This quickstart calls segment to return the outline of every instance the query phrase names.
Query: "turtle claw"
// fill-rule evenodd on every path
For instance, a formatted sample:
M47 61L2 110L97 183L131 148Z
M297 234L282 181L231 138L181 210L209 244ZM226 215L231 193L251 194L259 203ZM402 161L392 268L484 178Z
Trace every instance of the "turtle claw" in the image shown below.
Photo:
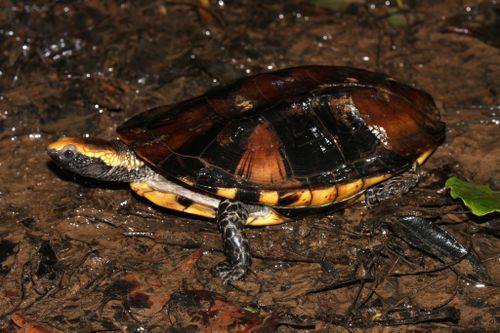
M233 266L226 261L225 261L216 265L213 269L213 274L222 279L223 284L227 284L229 282L238 280L245 276L248 270L248 266L243 264L238 264Z

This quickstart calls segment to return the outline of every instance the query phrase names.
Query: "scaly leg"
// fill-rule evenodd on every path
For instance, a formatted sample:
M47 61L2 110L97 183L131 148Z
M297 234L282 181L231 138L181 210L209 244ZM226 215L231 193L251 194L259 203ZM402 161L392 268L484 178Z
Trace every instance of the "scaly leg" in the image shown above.
M223 283L240 279L247 273L251 260L249 245L243 230L249 213L245 205L239 202L228 200L223 200L218 207L217 220L218 229L221 231L224 246L224 250L227 260L217 265L214 269L215 274L222 278Z

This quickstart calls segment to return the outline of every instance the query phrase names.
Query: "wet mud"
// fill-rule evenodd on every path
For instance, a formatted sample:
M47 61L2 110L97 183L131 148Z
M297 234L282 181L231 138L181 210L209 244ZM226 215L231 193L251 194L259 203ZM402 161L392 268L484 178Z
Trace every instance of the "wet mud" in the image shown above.
M499 6L493 1L347 1L337 9L327 1L262 2L258 1L69 1L37 2L0 0L0 28L0 332L237 332L241 331L280 332L375 332L386 331L495 332L500 328L500 221L498 213L478 218L441 190L450 175L500 188L500 61ZM424 166L421 184L405 196L371 209L358 205L333 214L305 218L278 226L247 229L254 258L250 274L243 280L224 285L212 275L211 268L224 259L220 237L214 222L161 209L132 194L126 185L96 182L69 174L50 163L44 147L62 135L116 138L115 128L130 117L152 107L177 102L249 74L293 66L314 64L353 66L381 72L432 93L447 125L446 139ZM425 217L445 229L478 257L489 277L488 281L473 281L474 269L466 260L446 264L408 244L391 231L390 224L396 217L410 214Z

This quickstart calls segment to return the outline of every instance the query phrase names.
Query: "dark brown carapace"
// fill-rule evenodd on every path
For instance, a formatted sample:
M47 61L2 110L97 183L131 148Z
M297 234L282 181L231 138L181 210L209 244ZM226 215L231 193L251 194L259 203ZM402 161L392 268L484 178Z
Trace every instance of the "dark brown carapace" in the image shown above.
M238 200L246 203L289 208L320 207L348 200L369 187L424 161L444 138L444 126L431 96L425 92L398 82L384 75L363 70L344 67L308 66L287 69L248 77L195 98L174 105L153 109L131 119L118 128L119 137L134 149L138 155L160 173L171 179L177 179L186 186L220 197Z

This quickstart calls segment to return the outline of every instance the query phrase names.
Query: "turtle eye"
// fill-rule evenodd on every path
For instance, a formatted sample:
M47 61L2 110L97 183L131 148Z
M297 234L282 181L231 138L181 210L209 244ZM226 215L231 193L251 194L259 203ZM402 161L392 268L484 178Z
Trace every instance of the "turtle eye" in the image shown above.
M70 160L74 158L75 157L75 153L73 149L72 148L68 148L63 151L63 156L66 160Z

